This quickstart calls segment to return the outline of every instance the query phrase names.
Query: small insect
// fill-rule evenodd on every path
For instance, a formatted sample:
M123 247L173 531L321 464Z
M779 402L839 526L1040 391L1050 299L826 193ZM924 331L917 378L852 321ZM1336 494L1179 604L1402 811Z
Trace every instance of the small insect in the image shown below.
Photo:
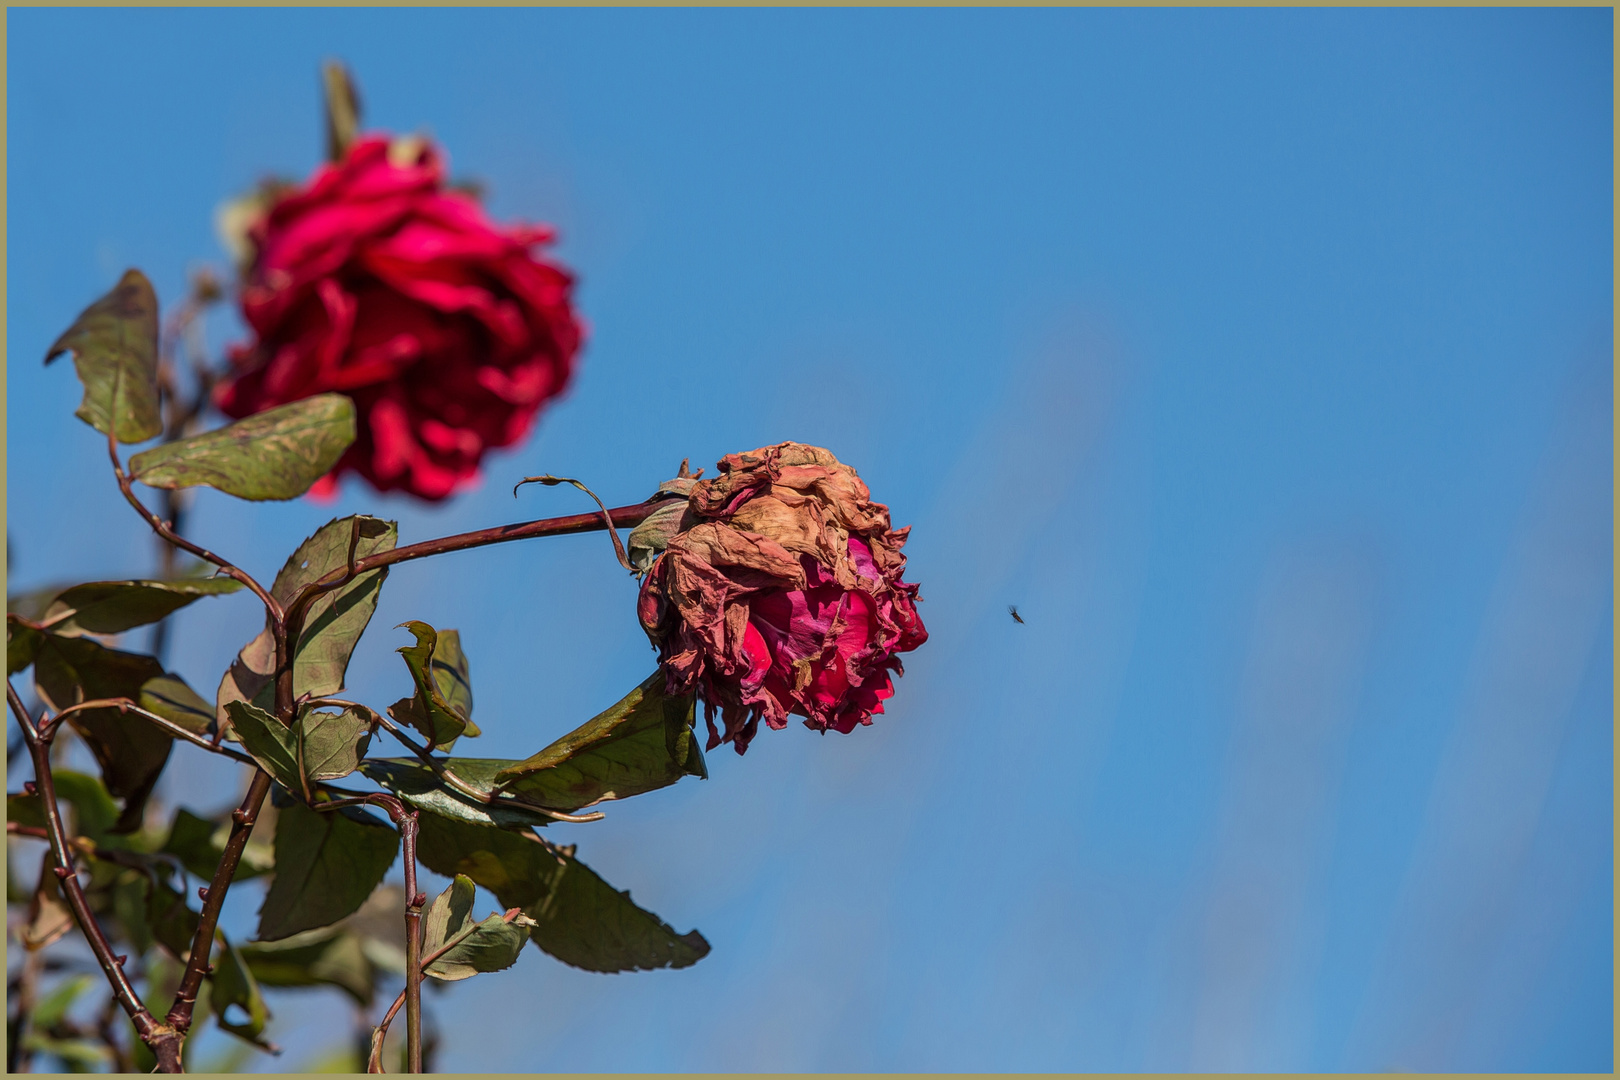
M1008 610L1010 615L1017 623L1022 624L1025 622L1018 612L1016 605L1009 605Z

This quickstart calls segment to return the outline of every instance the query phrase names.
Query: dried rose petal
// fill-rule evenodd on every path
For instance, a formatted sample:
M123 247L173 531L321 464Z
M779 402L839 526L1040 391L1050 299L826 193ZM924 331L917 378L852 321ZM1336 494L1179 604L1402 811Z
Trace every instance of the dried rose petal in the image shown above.
M858 475L825 449L789 442L722 459L718 477L692 485L687 521L696 522L670 539L643 582L638 609L643 626L659 649L671 692L698 691L705 701L710 749L729 740L742 754L762 718L773 728L784 728L789 713L803 716L808 727L848 732L869 722L893 693L891 673L904 673L897 653L911 651L928 639L917 611L918 585L903 582L905 529L891 530L887 506L874 502ZM713 722L717 710L723 718L723 734Z

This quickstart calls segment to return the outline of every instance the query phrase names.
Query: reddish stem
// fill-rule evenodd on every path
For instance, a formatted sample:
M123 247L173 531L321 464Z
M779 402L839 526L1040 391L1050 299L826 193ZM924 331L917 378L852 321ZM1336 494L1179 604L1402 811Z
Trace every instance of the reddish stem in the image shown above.
M168 1027L157 1022L136 993L123 969L123 958L114 954L112 947L90 908L82 885L77 876L67 834L57 803L50 757L50 745L56 726L43 724L36 728L8 677L7 686L8 702L22 728L35 770L35 785L46 822L45 828L61 889L78 924L111 986L115 998L129 1016L138 1035L153 1049L161 1067L171 1063L175 1072L179 1069L179 1040L165 1037L175 1035Z

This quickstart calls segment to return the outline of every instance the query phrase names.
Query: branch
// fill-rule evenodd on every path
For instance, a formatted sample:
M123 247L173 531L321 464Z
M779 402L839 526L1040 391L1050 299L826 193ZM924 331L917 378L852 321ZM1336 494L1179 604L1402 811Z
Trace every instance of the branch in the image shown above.
M115 997L130 1018L138 1034L154 1051L161 1066L171 1063L166 1035L174 1035L172 1030L156 1021L137 995L123 969L126 957L114 954L110 943L91 910L69 850L69 841L57 802L50 759L50 742L57 725L41 725L35 728L8 677L8 702L23 729L35 772L35 782L46 823L45 827L61 888L78 924L111 986ZM172 1046L172 1065L179 1069L179 1047L176 1041Z
M279 623L283 616L282 607L252 576L214 553L178 535L169 524L163 521L140 501L133 491L133 482L125 472L119 459L115 432L109 424L108 449L118 487L128 502L158 535L173 545L219 567L221 572L239 581L257 595L270 614L273 621Z
M407 950L406 988L402 993L407 1015L408 1072L421 1073L421 1032L420 989L423 964L420 959L422 909L427 897L418 891L416 858L418 827L417 811L406 809L401 801L392 795L377 793L310 804L313 809L324 811L365 803L379 806L385 809L401 832L405 879L405 918ZM386 1026L398 1009L397 1003L380 1030L386 1035Z
M217 746L209 740L159 715L142 708L126 697L86 700L55 714L47 728L53 732L63 719L75 712L99 708L117 708L122 714L134 713L154 724L173 737L182 739L198 747L250 766L257 767L257 763L250 756L223 746Z
M203 902L198 927L181 981L166 1020L175 1033L177 1043L183 1039L192 1022L196 999L204 977L211 970L208 961L223 903L264 800L270 789L271 779L267 773L257 770L241 805L232 815L232 828L210 885L200 892Z
M613 529L632 528L668 501L668 496L637 504L619 507L597 513L585 513L518 523L458 534L396 548L354 560L350 566L329 573L301 590L288 605L289 610L298 605L304 594L324 592L361 573L397 563L494 544L539 537L576 534L605 528L611 525Z
M382 1046L388 1029L396 1014L407 999L407 991L402 991L390 1008L374 1033L371 1057L368 1063L368 1073L382 1073L386 1071L382 1066L381 1057ZM479 925L475 924L448 939L438 948L419 960L419 971L425 974L428 967L476 932ZM521 908L512 908L503 913L503 920L509 923L521 913Z

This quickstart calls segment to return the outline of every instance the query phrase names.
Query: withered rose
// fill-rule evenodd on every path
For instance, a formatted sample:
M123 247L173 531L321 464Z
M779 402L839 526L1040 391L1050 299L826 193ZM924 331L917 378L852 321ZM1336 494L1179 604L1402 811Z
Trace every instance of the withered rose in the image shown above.
M380 491L403 489L426 500L440 500L475 478L484 452L524 438L542 406L568 384L582 332L570 303L572 279L566 271L531 252L553 238L545 227L494 227L473 197L446 188L443 156L426 140L370 137L355 141L341 161L318 169L307 186L283 195L248 230L252 256L242 291L242 311L256 339L232 351L235 374L215 395L222 411L237 418L331 390L351 396L357 408L357 439L317 490L329 491L347 469L359 473Z
M631 539L632 550L653 551L666 544L643 580L638 609L643 626L659 650L671 693L696 689L705 702L709 750L728 740L743 754L762 717L773 729L785 727L789 713L802 716L809 728L847 732L870 722L893 692L892 675L904 673L898 654L918 648L928 637L915 608L919 586L903 582L905 529L891 530L888 507L872 502L866 485L826 449L790 442L724 458L714 479L672 482L690 493L679 518L667 512Z

